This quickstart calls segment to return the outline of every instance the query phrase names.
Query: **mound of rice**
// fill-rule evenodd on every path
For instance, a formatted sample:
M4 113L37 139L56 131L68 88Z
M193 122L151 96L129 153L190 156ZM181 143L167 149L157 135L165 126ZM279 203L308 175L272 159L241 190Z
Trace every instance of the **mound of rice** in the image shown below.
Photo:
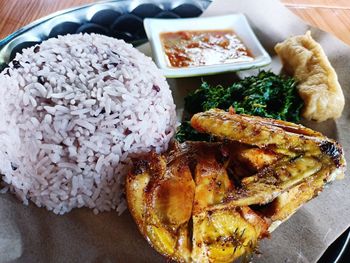
M26 205L30 199L39 207L45 207L57 214L63 214L77 207L89 207L96 213L115 209L120 212L125 209L125 202L123 198L123 186L125 175L130 165L130 155L149 151L153 149L159 152L164 151L174 133L176 122L175 107L170 89L161 73L150 59L131 46L123 41L95 34L69 35L48 40L19 54L0 75L0 172L3 183L2 192L13 191Z

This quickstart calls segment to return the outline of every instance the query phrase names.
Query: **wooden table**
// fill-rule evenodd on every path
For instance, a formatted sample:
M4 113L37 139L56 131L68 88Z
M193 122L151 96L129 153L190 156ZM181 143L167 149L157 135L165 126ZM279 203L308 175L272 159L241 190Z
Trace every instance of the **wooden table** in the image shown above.
M296 14L308 23L330 33L334 34L340 39L350 45L350 0L280 0Z
M345 42L350 44L350 0L281 0L286 6L308 23L334 34ZM8 35L23 26L39 18L47 15L53 12L67 8L84 4L95 2L94 0L0 0L0 39ZM256 0L260 2L264 0Z

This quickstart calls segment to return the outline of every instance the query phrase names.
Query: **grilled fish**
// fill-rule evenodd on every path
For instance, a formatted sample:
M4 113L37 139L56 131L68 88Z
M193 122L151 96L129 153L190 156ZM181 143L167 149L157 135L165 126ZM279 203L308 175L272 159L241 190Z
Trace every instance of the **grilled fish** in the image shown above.
M284 121L268 119L260 117L236 114L214 109L203 113L199 113L194 115L191 120L191 125L197 130L203 132L208 133L221 139L237 141L247 144L254 145L260 148L267 149L283 156L272 164L260 170L254 175L243 178L241 182L242 187L239 189L230 193L230 202L234 205L261 205L269 203L282 193L307 180L322 180L326 183L335 179L335 177L343 175L346 164L342 148L338 143L326 137L319 133L305 127Z
M126 192L129 209L142 234L157 251L172 260L180 262L232 262L243 256L254 252L259 240L267 236L282 222L288 218L303 204L318 194L326 183L342 175L346 165L342 148L338 143L312 130L296 124L246 115L239 115L218 110L211 110L206 112L195 114L190 123L197 130L216 137L216 142L186 142L182 144L174 143L166 153L160 155L153 152L139 157L133 160L134 165L126 180Z

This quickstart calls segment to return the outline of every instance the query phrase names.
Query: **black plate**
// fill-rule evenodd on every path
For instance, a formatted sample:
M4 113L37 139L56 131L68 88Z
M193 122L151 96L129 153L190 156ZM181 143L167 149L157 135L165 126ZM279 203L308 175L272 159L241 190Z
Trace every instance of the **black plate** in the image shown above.
M319 263L332 263L330 262L339 263L348 263L350 260L350 228L349 228L327 249L321 258L318 262Z
M58 12L38 20L22 28L0 41L0 71L14 58L15 54L23 49L39 43L49 38L67 34L81 33L97 33L126 40L124 41L137 45L147 41L142 19L149 17L156 18L181 18L198 17L210 4L212 0L151 0L138 0L134 1L126 0L112 0L108 1L87 5Z

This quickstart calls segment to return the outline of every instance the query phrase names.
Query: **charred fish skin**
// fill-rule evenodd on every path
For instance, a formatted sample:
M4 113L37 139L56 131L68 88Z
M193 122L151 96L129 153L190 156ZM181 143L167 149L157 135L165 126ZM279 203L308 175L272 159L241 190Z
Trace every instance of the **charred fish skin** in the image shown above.
M344 155L341 145L317 132L296 124L253 116L232 114L219 110L211 110L204 113L195 114L190 123L200 132L205 132L220 139L216 142L186 142L182 144L175 143L162 155L152 152L133 160L134 166L126 178L126 190L129 209L141 233L152 247L169 259L179 262L231 262L254 251L260 239L266 237L282 222L286 220L304 204L319 194L327 183L344 173L346 166Z
M325 154L329 156L337 167L345 166L345 159L341 145L335 141L324 136L320 133L300 125L284 121L240 114L236 114L217 109L212 109L205 112L195 114L191 120L192 127L198 131L204 133L208 133L219 138L238 142L256 146L260 148L269 148L279 153L291 156L296 156L301 154L308 155L316 155Z
M193 116L191 120L191 124L193 128L200 132L210 134L221 139L236 141L250 145L254 145L260 148L264 148L267 147L283 154L294 155L312 152L319 152L320 150L317 144L315 144L315 140L320 140L324 137L319 133L315 132L300 125L292 124L287 122L268 119L255 116L242 115L229 113L222 110L213 109L202 113L198 113Z
M320 144L320 148L321 152L329 156L333 161L337 168L339 168L346 165L345 162L345 160L343 150L341 146L338 142L325 141Z

